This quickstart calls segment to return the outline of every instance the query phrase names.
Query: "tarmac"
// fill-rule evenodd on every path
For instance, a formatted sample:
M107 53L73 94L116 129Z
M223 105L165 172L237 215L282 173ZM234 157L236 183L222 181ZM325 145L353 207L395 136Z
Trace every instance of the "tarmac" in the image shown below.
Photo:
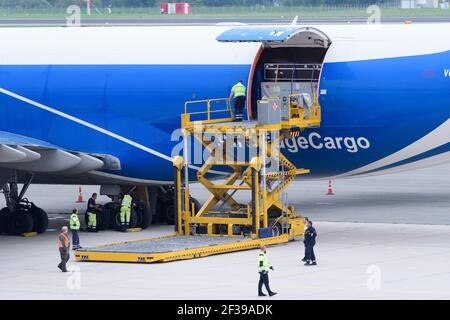
M268 256L275 269L270 275L271 288L279 293L271 299L450 299L450 250L450 164L437 167L376 177L355 178L333 181L335 196L325 196L329 181L296 181L290 192L291 202L315 222L318 233L316 252L319 266L305 267L300 260L303 256L303 245L300 241L269 247ZM74 205L84 209L87 203L75 204L79 186L38 186L32 185L27 196L50 212L51 227L45 234L30 238L0 235L0 299L210 299L225 300L256 299L258 275L256 271L257 250L253 250L213 256L192 260L153 264L134 264L69 262L71 273L63 274L57 268L59 255L56 245L57 229L67 224L68 212ZM115 242L161 236L173 232L173 226L153 225L146 230L136 233L122 233L111 231L96 233L81 232L81 244L86 247ZM191 192L202 201L207 195L197 186ZM83 186L85 201L91 192L98 190L97 186ZM100 197L99 203L108 199Z
M165 25L187 25L191 24L196 25L213 25L221 23L266 24L290 24L295 14L288 18L248 18L244 17L228 18L201 18L185 17L137 18L82 18L80 22L83 26L90 25ZM66 19L50 18L0 18L0 26L66 26ZM365 17L322 17L318 18L310 17L299 17L298 24L349 24L366 24L368 16ZM437 23L450 22L450 15L448 16L438 16L434 17L430 16L422 17L382 17L380 23L404 23L405 20L410 20L414 23Z

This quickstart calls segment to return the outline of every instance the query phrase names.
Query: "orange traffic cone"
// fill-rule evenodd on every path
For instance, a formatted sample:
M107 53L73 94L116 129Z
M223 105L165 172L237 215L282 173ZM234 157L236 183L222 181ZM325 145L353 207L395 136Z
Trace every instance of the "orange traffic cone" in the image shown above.
M335 193L333 192L331 179L330 178L328 186L328 190L326 194L327 195L334 195Z
M76 202L77 203L82 203L84 202L82 194L82 189L80 185L79 187L79 193L78 198Z

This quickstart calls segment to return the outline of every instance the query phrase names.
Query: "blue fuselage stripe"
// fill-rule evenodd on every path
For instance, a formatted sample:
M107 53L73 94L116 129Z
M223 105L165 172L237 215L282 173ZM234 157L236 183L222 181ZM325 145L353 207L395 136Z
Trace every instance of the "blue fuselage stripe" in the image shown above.
M450 78L444 77L443 70L450 59L450 52L429 55L354 62L324 63L319 90L327 90L318 98L324 115L321 129L306 130L303 136L309 139L308 143L296 139L285 142L284 154L299 166L310 168L312 177L322 177L345 173L392 154L416 141L450 118ZM183 111L185 101L221 97L227 97L232 86L238 80L248 78L251 65L26 65L0 65L0 87L71 115L170 156L172 148L179 141L171 141L171 133L180 126L180 115ZM120 141L5 95L0 95L0 130L18 134L48 142L66 149L87 152L112 154L121 160L122 170L114 173L136 178L168 181L172 179L171 163ZM364 138L370 143L370 147L354 146L352 139Z

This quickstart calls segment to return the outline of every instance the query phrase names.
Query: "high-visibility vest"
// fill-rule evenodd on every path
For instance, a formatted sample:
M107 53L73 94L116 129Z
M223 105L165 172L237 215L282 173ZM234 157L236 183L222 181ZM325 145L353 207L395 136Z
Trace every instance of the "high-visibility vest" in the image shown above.
M70 229L73 230L79 230L80 228L80 222L77 214L71 214L70 219Z
M58 237L58 247L61 248L65 248L69 247L70 243L70 241L66 233L61 232ZM60 239L61 236L65 237L64 238L63 243Z
M124 195L124 197L123 197L121 205L126 207L131 208L132 198L131 196L127 194L128 195Z
M267 271L269 270L269 261L266 255L266 254L261 252L258 257L258 272ZM261 267L261 263L262 261L262 265Z
M246 96L246 88L243 84L239 83L235 84L232 89L234 94L234 98L242 96Z

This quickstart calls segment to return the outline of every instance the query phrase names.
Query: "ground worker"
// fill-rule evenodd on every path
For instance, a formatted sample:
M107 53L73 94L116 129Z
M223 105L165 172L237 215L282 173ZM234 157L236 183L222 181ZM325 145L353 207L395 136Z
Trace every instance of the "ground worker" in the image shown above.
M132 202L132 198L130 194L126 193L123 197L121 205L120 215L120 219L123 232L124 231L128 229L129 229L130 225L131 212Z
M70 230L72 234L72 249L75 250L81 249L79 238L79 234L78 233L80 229L80 221L78 217L78 211L77 209L73 209L70 218Z
M69 250L70 246L70 242L68 234L68 228L67 226L63 226L61 230L61 232L58 237L58 246L60 254L61 260L61 261L58 266L59 269L63 272L67 272L67 270L66 265L70 257L70 253Z
M306 256L307 258L306 245L306 239L305 236L303 240L304 248L304 256L302 260L300 261L305 262L307 261ZM308 227L308 223L309 221L308 217L305 217L304 220L305 220L304 231L304 236Z
M244 85L242 80L239 80L238 83L233 86L230 93L230 100L234 99L235 115L236 122L237 121L242 121L243 119L243 113L245 105L246 97L246 88Z
M268 277L269 269L274 271L274 267L270 266L269 261L266 254L266 248L265 246L261 246L261 250L258 256L258 271L260 275L260 277L258 285L258 296L266 296L262 291L262 290L263 283L270 297L278 293L271 291L270 287L269 286L269 275Z
M97 214L99 214L101 210L101 206L96 204L97 193L93 193L91 197L88 201L87 207L88 221L88 231L93 232L97 232Z
M307 224L308 227L305 232L305 239L306 261L305 265L308 266L317 265L314 250L314 246L316 242L317 233L313 225L312 221L308 221Z

